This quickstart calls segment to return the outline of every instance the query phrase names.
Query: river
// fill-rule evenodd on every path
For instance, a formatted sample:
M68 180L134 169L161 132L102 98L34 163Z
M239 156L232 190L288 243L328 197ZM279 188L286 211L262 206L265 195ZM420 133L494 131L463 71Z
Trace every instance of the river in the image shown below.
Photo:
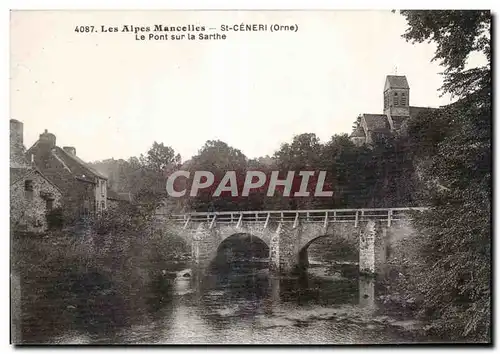
M94 344L122 343L231 344L352 344L379 343L408 343L428 341L416 335L418 323L411 319L392 318L384 313L384 306L376 297L377 284L373 279L359 278L356 264L313 264L303 274L290 276L275 276L270 274L264 262L236 262L225 268L215 267L203 276L192 275L190 269L182 269L173 273L161 272L147 306L140 306L132 312L122 311L119 299L108 295L90 300L87 294L70 305L57 306L58 299L40 302L38 315L25 322L22 328L22 342L27 343ZM59 308L51 319L48 314L50 306ZM88 306L89 301L100 301L100 306ZM58 326L58 321L62 323L66 317L65 325Z

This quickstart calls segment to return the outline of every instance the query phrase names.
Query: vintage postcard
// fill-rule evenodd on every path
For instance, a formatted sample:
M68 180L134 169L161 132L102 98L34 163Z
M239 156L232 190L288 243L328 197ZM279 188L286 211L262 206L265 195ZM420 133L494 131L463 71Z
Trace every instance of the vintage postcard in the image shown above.
M492 16L489 10L391 11L292 10L268 11L106 10L13 10L10 14L10 214L11 344L40 344L358 344L491 343L491 206L492 194L491 29Z

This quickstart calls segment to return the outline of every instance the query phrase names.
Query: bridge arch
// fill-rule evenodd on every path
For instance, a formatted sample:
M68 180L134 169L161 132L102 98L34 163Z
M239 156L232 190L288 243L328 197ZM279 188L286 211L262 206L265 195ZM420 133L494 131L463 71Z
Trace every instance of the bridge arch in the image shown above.
M309 266L310 246L312 246L319 241L326 241L329 245L324 249L331 254L325 256L330 259L334 259L341 261L348 260L350 261L351 256L357 260L359 256L359 249L358 242L353 242L352 239L345 237L339 237L338 235L326 234L322 234L314 238L309 238L311 239L298 250L298 265L299 269L304 269ZM333 258L332 257L333 252Z
M359 245L359 237L360 229L353 224L343 223L345 224L331 224L326 227L320 224L306 224L301 227L301 237L298 246L299 252L310 245L317 240L321 238L332 238L342 240L351 245L358 247Z
M245 247L251 251L253 250L254 245L261 248L266 250L268 256L270 248L268 244L264 240L259 237L252 234L239 232L241 233L236 233L231 235L220 242L217 248L217 253L223 250L232 244L239 243L243 244L242 248Z
M208 268L213 270L216 269L219 271L229 271L232 269L246 269L251 264L255 264L255 262L260 262L265 261L264 265L266 268L270 253L270 248L260 237L247 233L243 233L239 232L231 235L219 243L217 249L213 252L209 261Z
M271 238L272 234L269 230L265 230L254 225L245 225L238 227L231 225L221 225L217 227L217 248L227 239L235 235L244 234L251 235L252 237L256 237L261 240L269 247L270 247Z

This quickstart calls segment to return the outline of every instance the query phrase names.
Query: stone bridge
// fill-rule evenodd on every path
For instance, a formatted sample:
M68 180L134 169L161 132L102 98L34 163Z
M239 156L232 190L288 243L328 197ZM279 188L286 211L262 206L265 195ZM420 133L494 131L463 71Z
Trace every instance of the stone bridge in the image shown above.
M298 266L307 264L307 247L320 237L340 238L359 249L359 268L361 273L372 274L383 272L385 264L388 246L393 239L409 236L413 231L411 220L412 214L427 208L378 208L376 209L352 209L272 211L212 212L195 212L182 215L163 216L163 221L176 232L184 236L192 245L192 259L197 269L204 270L216 256L221 244L232 236L246 234L261 239L269 247L269 265L271 270L284 273L292 271Z

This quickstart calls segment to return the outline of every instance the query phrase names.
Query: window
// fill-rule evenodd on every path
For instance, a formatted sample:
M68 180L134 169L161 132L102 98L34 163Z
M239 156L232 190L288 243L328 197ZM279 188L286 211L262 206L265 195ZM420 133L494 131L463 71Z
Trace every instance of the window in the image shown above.
M25 192L25 198L29 200L32 200L33 198L33 181L31 180L25 180L24 188Z
M47 199L46 202L46 211L51 211L53 208L53 200L49 199Z
M394 94L394 99L393 103L394 101L394 106L398 106L399 105L399 101L398 94L397 92L395 93Z
M105 190L105 182L102 180L100 180L101 195L102 193L104 196Z
M402 93L401 96L401 105L406 106L407 102L406 94L404 93Z
M101 201L101 210L105 210L105 202L103 201Z
M31 180L26 180L25 183L25 191L33 191L33 181Z

